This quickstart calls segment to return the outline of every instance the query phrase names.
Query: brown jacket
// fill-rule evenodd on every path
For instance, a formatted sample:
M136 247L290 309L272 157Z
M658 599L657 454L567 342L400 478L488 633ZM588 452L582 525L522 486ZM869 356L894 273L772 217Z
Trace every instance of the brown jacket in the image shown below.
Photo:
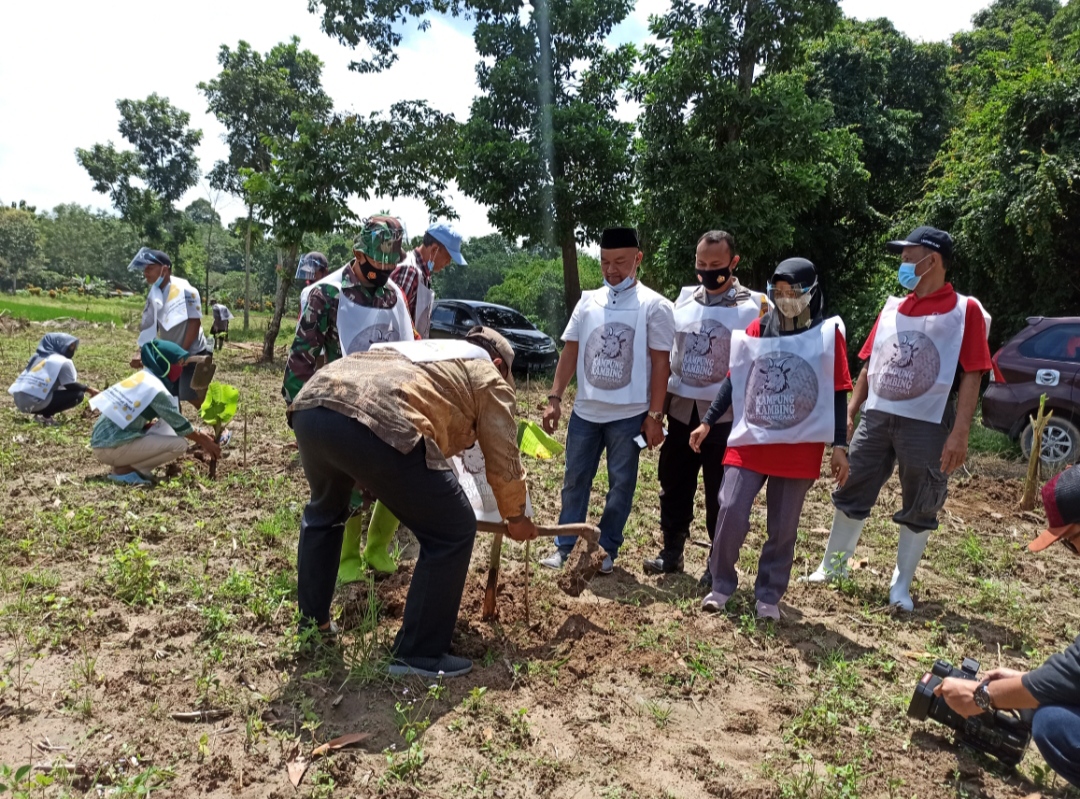
M374 351L350 355L335 361L318 370L297 394L289 413L314 407L325 407L364 423L382 440L404 454L412 451L421 439L425 442L428 468L448 471L447 457L459 454L478 442L486 460L486 475L503 518L524 514L526 498L525 474L516 441L515 394L490 361L462 359L415 364L403 355L393 351Z

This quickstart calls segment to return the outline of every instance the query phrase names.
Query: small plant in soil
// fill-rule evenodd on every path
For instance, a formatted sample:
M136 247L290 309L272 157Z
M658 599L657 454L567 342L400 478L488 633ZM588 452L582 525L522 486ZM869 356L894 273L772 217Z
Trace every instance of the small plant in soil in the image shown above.
M168 592L161 578L159 565L142 546L141 540L137 539L124 546L116 549L109 564L106 581L116 598L129 605L145 606L152 605Z
M215 439L219 441L226 426L234 417L238 409L240 396L237 388L227 384L215 382L209 385L204 401L199 410L200 418L214 429ZM214 480L216 476L217 459L212 457L209 468L209 477Z

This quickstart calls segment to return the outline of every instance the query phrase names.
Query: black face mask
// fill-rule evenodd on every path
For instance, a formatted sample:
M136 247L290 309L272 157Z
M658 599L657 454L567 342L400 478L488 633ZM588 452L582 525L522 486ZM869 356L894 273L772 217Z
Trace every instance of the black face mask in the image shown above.
M365 263L359 267L361 273L364 279L372 283L374 288L377 289L384 287L389 280L393 270L378 269L372 263Z
M705 270L701 269L696 269L696 273L701 283L707 291L715 291L729 279L732 273L731 268Z

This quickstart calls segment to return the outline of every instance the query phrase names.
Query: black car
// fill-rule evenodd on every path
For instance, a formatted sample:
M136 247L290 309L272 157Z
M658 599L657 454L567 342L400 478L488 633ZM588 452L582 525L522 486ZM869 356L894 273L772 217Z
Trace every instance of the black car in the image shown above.
M513 368L515 372L538 372L554 368L559 358L554 339L540 331L521 313L508 307L479 301L459 300L437 300L433 308L430 334L432 338L463 338L471 328L479 325L497 330L511 343L515 353Z

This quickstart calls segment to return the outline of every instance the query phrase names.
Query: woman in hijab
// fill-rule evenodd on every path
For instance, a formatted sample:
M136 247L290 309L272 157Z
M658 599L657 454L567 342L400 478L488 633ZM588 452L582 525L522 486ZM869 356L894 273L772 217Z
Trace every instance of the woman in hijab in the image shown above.
M823 299L814 265L804 258L791 258L777 265L767 290L775 307L741 333L732 334L730 371L701 425L691 434L690 446L697 452L715 422L732 406L735 419L724 460L725 472L719 498L720 508L711 557L712 588L701 604L706 612L721 612L737 585L736 561L749 530L752 504L766 482L767 538L760 556L755 587L757 617L780 620L778 604L790 581L798 524L805 495L820 473L825 443L832 441L831 474L841 485L847 480L846 427L847 392L852 389L842 320L837 317L823 319Z
M13 397L16 407L22 412L35 415L35 419L43 424L50 425L57 423L53 417L58 413L77 407L83 400L84 395L95 396L98 391L77 382L78 376L73 360L79 341L75 336L60 332L53 332L45 335L38 344L35 355L31 357L24 370L8 390Z
M155 339L140 347L142 369L99 394L89 403L102 414L93 428L91 443L94 456L101 462L112 467L109 480L134 485L151 484L150 475L154 468L176 460L187 450L186 438L196 442L200 448L215 458L220 457L220 449L212 437L195 430L178 410L176 398L170 393L168 384L178 381L189 354L173 342Z

